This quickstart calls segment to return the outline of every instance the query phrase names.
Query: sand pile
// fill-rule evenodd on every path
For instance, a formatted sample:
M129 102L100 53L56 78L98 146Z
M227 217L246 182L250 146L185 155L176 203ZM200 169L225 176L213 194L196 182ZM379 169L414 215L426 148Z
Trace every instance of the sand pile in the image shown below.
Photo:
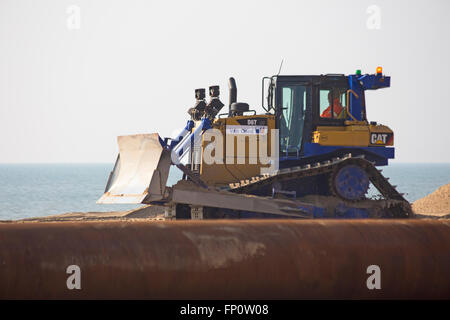
M440 187L435 191L427 196L414 202L412 206L413 210L416 214L423 214L437 216L444 216L450 214L450 183Z

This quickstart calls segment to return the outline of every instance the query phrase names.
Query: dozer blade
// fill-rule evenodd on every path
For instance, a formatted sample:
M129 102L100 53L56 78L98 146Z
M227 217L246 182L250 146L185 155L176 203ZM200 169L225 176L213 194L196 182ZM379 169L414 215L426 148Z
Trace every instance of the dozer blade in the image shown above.
M171 162L170 152L162 147L159 136L156 132L151 134L141 134L122 136L118 136L119 153L114 168L109 177L104 195L96 202L103 204L113 204L122 203L131 204L148 203L163 199Z

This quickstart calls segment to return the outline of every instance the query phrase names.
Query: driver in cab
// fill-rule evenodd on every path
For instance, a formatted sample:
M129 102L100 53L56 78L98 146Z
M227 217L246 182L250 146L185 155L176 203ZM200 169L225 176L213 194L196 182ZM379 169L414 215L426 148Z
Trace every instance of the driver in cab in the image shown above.
M339 99L340 93L336 91L329 91L328 96L329 106L322 112L321 117L324 118L332 118L331 114L331 110L333 110L333 118L337 119L342 117L344 109Z

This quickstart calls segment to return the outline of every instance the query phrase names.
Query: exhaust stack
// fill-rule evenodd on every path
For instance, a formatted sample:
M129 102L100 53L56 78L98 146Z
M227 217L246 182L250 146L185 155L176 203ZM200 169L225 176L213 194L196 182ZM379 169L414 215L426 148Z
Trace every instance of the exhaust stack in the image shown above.
M230 77L228 82L229 88L229 116L231 116L231 105L236 102L237 102L237 88L235 80L233 77Z

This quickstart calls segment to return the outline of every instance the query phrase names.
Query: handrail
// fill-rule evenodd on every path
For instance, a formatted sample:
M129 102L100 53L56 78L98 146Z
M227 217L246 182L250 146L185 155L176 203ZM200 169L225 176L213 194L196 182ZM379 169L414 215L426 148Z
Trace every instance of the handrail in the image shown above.
M358 93L357 95L352 89L348 89L347 92L347 103L346 110L347 114L355 121L359 121L350 113L349 108L349 93L351 93L357 98L355 99L359 99Z

